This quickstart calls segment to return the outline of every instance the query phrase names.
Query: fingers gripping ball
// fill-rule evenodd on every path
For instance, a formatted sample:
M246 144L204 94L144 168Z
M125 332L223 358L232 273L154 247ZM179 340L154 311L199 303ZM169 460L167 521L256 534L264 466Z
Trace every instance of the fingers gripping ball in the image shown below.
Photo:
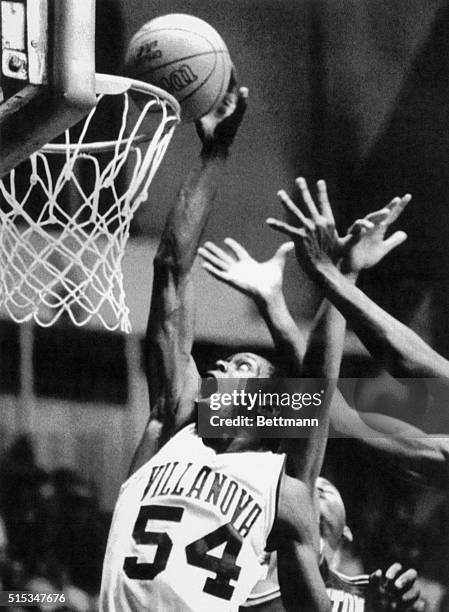
M222 99L228 88L231 79L232 63L226 45L220 36L211 26L201 19L186 14L170 14L153 19L145 24L134 36L129 45L125 59L125 68L127 76L152 84L166 90L176 98L181 106L183 120L194 121L211 111Z

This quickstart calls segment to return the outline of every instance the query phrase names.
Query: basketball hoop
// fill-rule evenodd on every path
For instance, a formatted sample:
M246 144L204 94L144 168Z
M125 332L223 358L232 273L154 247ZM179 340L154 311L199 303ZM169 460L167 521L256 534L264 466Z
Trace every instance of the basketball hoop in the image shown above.
M128 239L131 220L139 205L147 199L149 186L164 155L180 116L179 103L168 93L144 82L108 75L97 75L97 104L76 130L67 130L61 143L50 143L32 155L26 165L28 174L24 185L23 169L11 171L10 176L0 180L0 192L4 201L0 206L0 304L17 323L32 320L44 327L52 326L63 315L68 316L75 325L82 326L97 318L108 329L130 332L129 311L126 305L121 264ZM93 140L96 119L101 121L102 105L112 97L116 100L118 117L115 136L109 140ZM139 97L139 109L130 100L130 91ZM40 200L43 204L36 213L36 201ZM152 131L147 130L150 123L157 124Z

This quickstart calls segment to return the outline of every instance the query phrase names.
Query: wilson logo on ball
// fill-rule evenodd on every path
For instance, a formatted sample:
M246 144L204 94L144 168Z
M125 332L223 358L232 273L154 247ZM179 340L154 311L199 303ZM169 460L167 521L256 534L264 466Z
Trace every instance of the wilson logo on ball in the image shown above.
M127 49L124 65L125 74L130 77L164 89L177 99L181 107L181 116L184 121L195 121L208 113L221 103L230 85L233 68L233 64L225 43L217 31L208 23L191 15L181 14L169 14L157 17L142 25L132 38ZM143 103L137 93L133 98L139 107Z
M188 65L183 65L172 71L168 76L161 79L160 83L160 87L170 92L178 92L187 87L198 80L198 76L194 74L194 73Z
M158 48L158 40L147 43L141 46L138 51L135 58L135 66L138 67L144 63L151 60L158 59L162 57L162 53Z

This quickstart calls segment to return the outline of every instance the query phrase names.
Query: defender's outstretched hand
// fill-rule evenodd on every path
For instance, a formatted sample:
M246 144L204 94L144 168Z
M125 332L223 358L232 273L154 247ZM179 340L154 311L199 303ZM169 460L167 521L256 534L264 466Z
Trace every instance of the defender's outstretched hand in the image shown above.
M345 271L358 272L363 269L371 268L381 260L387 254L406 240L408 236L402 231L397 231L387 238L385 238L386 233L390 226L400 215L410 201L412 196L407 194L402 197L396 197L385 207L368 215L362 219L357 220L348 230L348 235L352 235L353 239L349 244L347 252L344 256L342 264Z
M217 147L226 151L232 143L234 139L247 107L248 91L246 87L237 88L234 72L231 78L229 89L222 101L214 110L197 121L196 125L198 133L206 151Z
M284 190L279 191L278 196L286 209L293 217L293 225L273 218L267 219L267 223L274 229L291 237L295 244L298 261L306 270L310 270L321 263L335 263L339 261L350 243L354 238L351 233L341 239L336 230L335 221L329 201L325 180L317 181L318 199L317 205L312 198L304 178L300 177L295 181L301 192L304 203L309 215L304 214L293 202Z
M420 591L416 585L417 573L414 569L403 570L402 566L398 563L394 563L384 572L378 570L370 576L369 587L369 592L366 603L366 612L422 612L426 606L420 597Z
M293 215L294 225L275 219L267 219L267 223L273 228L290 236L295 242L298 260L305 269L312 272L321 263L336 263L341 259L344 272L357 273L364 269L372 267L394 248L406 240L407 235L399 230L386 239L386 233L390 226L400 215L411 199L410 194L395 198L385 207L368 215L354 223L342 239L338 236L332 211L327 194L325 181L318 181L318 204L314 202L303 178L298 178L296 182L301 191L304 203L308 210L308 215L304 214L292 201L284 190L277 193L285 208Z
M210 241L206 242L198 251L204 261L203 266L211 275L243 293L255 299L261 298L266 299L271 296L282 291L283 275L287 255L294 247L294 242L288 242L281 245L271 259L265 262L257 262L237 241L227 237L224 241L229 248L232 254L226 252Z

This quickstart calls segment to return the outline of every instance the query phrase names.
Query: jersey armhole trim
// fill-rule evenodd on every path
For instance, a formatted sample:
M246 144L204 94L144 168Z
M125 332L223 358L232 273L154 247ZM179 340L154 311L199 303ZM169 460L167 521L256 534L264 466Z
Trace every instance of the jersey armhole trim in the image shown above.
M185 429L189 427L194 426L192 433L198 436L196 426L195 422L186 422L180 426L166 442L159 447L155 454L146 461L130 475L129 474L128 478L121 484L119 493L125 490L129 483L130 483L137 479L142 471L143 471L148 462L152 460L154 456L162 450L168 444L179 434Z
M281 480L284 477L287 457L284 453L283 457L279 472L275 495L275 505L272 524L266 541L267 543L267 548L269 542L272 537L272 533L277 521L280 494Z

